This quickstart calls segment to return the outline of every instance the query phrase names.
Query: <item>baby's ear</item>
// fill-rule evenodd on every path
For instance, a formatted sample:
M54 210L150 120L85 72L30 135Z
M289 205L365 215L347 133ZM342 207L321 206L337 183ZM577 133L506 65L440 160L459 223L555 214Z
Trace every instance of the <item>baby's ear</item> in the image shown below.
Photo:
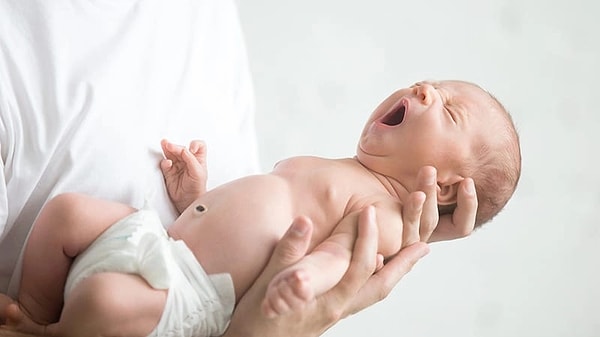
M460 184L464 178L459 176L455 176L442 181L438 181L437 192L437 200L439 205L447 205L456 204L457 200L457 196L458 190Z

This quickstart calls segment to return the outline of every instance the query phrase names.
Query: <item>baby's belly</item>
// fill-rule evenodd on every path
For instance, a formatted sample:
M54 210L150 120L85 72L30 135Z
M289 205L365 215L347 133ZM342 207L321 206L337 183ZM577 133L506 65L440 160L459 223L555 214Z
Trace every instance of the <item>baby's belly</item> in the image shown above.
M286 180L274 175L257 175L240 179L228 184L223 185L212 190L205 194L199 201L207 209L199 218L203 225L215 227L231 226L238 230L246 228L254 228L263 232L282 232L290 225L280 223L284 221L289 221L294 215L293 201L294 197Z
M238 300L260 273L267 262L276 243L290 226L295 215L294 198L286 181L274 175L249 176L221 186L205 194L198 202L205 207L205 211L197 216L198 220L193 222L191 231L185 231L197 236L194 247L190 247L208 273L231 273L235 286Z

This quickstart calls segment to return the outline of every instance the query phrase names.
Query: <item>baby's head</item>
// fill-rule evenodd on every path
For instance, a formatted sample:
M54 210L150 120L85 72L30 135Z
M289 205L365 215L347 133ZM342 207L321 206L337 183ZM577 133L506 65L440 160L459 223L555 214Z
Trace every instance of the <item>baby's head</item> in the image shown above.
M370 169L395 179L409 190L415 190L417 171L428 164L437 168L438 202L442 209L451 209L456 203L458 187L463 178L470 177L474 179L479 203L476 220L477 227L490 220L502 209L513 194L520 176L521 162L519 139L510 115L497 99L477 85L461 81L441 81L437 82L420 82L408 88L398 90L380 104L370 117L362 133L357 150L357 159Z

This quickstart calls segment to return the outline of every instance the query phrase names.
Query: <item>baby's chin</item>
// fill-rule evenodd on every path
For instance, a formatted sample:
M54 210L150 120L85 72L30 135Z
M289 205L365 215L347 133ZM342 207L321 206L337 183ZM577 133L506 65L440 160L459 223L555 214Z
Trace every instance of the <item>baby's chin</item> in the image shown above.
M356 152L355 157L359 162L365 166L369 167L370 163L377 158L381 158L382 156L376 153L374 153L370 150L369 146L365 146L365 144L361 143L360 143L357 148Z

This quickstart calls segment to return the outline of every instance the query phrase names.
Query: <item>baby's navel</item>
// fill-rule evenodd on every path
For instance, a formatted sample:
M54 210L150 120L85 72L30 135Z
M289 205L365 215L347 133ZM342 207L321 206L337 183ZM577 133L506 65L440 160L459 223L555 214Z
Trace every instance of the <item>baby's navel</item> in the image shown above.
M206 206L202 205L201 203L199 206L198 204L195 208L197 212L202 213L206 212L207 210Z

